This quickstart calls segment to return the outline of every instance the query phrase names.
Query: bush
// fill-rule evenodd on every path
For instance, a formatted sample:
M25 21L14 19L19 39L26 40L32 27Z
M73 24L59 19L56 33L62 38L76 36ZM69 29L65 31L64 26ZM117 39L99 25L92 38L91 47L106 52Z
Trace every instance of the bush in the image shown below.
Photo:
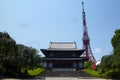
M85 69L91 68L91 62L88 61L84 63L86 64L84 65Z
M120 79L120 72L116 71L118 72L114 72L113 70L110 70L106 72L103 74L103 77L107 78Z
M35 68L37 69L29 70L28 69L28 74L31 76L36 76L43 72L45 69L41 68Z
M97 77L101 77L102 75L97 71L90 69L84 69L85 72L92 76Z

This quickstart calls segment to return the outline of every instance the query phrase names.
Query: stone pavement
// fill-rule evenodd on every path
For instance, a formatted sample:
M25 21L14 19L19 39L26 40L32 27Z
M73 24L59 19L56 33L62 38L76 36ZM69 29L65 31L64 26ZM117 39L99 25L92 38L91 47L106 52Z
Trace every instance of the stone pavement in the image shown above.
M85 78L85 77L83 78L83 77L45 77L45 78L40 78L40 79L13 79L11 78L11 79L1 79L1 80L113 80L113 79L97 79L97 78L94 78L94 79ZM118 80L120 80L118 79ZM115 79L114 79L115 80ZM117 80L117 79L116 79Z
M89 78L85 77L87 78L83 77L47 77L43 80L114 80L112 79L101 79L97 78L99 79L95 78L90 79L92 78Z

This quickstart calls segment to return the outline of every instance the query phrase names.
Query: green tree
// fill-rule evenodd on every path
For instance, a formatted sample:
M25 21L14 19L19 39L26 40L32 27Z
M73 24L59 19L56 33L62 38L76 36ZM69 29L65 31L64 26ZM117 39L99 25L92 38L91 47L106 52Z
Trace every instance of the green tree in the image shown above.
M114 72L118 70L120 68L120 64L119 59L120 61L120 56L114 55L112 57L112 64L111 62L112 66L113 70L114 68Z
M18 48L18 59L20 68L28 68L32 69L38 66L41 66L39 65L41 62L41 58L38 54L38 52L35 48L29 47L26 46L21 44L17 44Z
M89 61L85 62L85 63L84 67L87 68L91 68L91 63L92 62Z
M100 67L101 65L102 70L106 71L112 68L112 63L111 65L112 61L112 55L107 55L102 57Z
M7 32L0 32L0 67L1 73L6 73L4 72L9 73L16 71L14 72L18 71L15 69L17 69L17 65L18 65L16 60L17 54L17 48L15 40L12 38L10 36Z
M23 68L32 69L38 67L42 67L40 66L41 62L41 58L39 54L38 55L38 50L34 48L25 46L25 45L20 44L16 44L15 40L12 38L11 37L7 32L0 32L0 75L1 73L3 74L7 74L9 76L15 76L17 74L18 76L20 72L21 74L21 68Z
M120 55L120 29L117 29L115 32L115 34L112 39L111 42L114 49L114 54L117 55L115 54Z
M115 32L115 34L111 40L111 41L113 48L113 52L114 52L113 56L112 60L113 58L113 64L112 65L114 69L119 69L120 70L119 66L120 68L120 61L119 63L120 59L120 29L117 29Z

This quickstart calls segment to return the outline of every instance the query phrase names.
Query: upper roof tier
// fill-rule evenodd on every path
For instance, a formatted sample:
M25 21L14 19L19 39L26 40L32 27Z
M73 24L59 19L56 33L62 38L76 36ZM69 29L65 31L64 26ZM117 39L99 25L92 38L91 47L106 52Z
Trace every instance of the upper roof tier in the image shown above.
M72 56L73 58L72 53L74 55L75 54L74 58L75 57L79 57L82 53L83 55L84 49L77 49L77 46L75 42L50 42L49 47L48 49L40 49L42 52L46 57L50 57L50 54L53 54L55 58L56 57L58 56L61 57L61 54L63 58L63 55L67 54L67 57L71 57ZM65 57L66 57L66 56L65 55Z
M50 42L49 47L49 49L77 49L77 46L75 42Z

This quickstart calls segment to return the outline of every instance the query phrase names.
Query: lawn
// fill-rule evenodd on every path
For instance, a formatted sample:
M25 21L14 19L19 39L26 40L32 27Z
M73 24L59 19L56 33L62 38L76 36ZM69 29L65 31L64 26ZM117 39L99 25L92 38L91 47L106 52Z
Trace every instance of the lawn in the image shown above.
M102 75L97 71L89 69L84 69L84 73L85 72L92 76L97 77L102 77Z
M35 68L37 69L29 70L28 69L28 74L31 76L36 76L43 72L45 69L41 68Z
M104 72L106 73L101 73L98 71L97 71L90 69L84 69L84 73L85 72L92 76L97 77L106 78L117 79L115 78L120 79L120 71L113 72L115 71L112 69L108 71Z

